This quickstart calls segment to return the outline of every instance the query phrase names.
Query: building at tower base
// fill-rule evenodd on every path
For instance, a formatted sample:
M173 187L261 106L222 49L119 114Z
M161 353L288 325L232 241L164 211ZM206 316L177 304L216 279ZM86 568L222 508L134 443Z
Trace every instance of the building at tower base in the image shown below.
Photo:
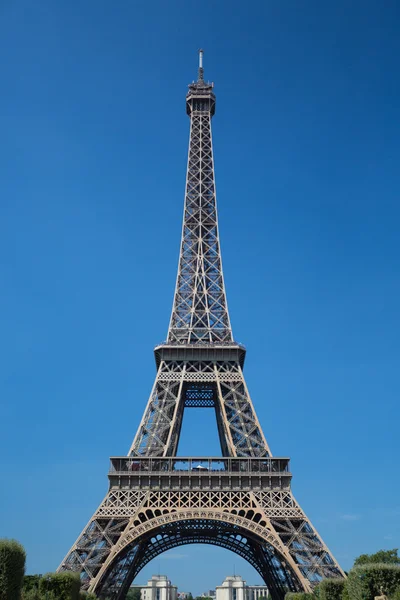
M259 600L262 598L270 598L268 587L264 585L247 585L246 581L239 575L227 576L221 585L216 587L216 600Z
M167 577L166 575L153 575L149 581L148 579L147 585L142 585L136 584L131 586L131 590L135 588L140 589L140 596L141 600L177 600L177 586L172 585L171 581Z

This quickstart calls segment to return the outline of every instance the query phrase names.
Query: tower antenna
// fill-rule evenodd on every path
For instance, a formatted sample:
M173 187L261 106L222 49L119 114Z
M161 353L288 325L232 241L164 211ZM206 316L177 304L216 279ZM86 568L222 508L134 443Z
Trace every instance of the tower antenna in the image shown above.
M200 49L199 52L199 62L198 77L198 81L204 81L204 77L203 60L203 49Z

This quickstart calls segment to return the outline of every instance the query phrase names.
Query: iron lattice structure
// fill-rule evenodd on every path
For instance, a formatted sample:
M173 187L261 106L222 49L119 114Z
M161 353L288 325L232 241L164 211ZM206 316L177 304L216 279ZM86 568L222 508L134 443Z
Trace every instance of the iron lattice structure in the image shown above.
M308 591L324 577L344 577L344 573L292 495L288 458L273 458L253 407L243 374L245 348L234 341L227 307L218 230L211 123L215 110L213 85L204 81L201 51L198 81L189 85L186 105L191 125L181 248L174 300L167 341L155 348L157 375L146 409L128 455L111 459L109 492L58 569L81 572L82 587L96 593L99 598L117 600L124 599L131 583L143 566L165 550L188 543L208 543L232 550L250 562L269 586L273 600L281 600L287 591ZM192 407L214 408L223 456L214 458L179 458L177 453L184 409Z

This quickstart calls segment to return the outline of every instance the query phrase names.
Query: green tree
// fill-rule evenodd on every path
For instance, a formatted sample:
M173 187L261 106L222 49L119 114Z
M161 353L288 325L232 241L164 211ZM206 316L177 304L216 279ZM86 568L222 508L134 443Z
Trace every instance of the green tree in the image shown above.
M27 592L33 590L39 590L39 586L41 577L41 575L25 575L23 579L23 592Z
M395 594L397 589L400 585L400 566L395 564L375 563L353 567L350 571L346 582L346 586L350 600L374 600L374 597L381 595L381 590L390 597Z
M342 600L350 600L350 597L348 587L348 579L346 579L345 582L342 594ZM348 576L348 573L345 574Z
M25 568L26 553L22 545L15 540L1 539L0 542L0 600L20 600L21 593Z
M133 587L129 589L126 596L126 600L140 600L141 596L141 588L137 587Z
M322 580L318 587L319 593L319 600L342 600L344 589L345 583L345 579L341 578L330 578Z
M287 592L285 596L285 600L315 600L315 596L311 593L299 592Z
M363 554L356 558L354 562L354 566L360 566L368 564L374 564L378 563L383 564L389 564L400 565L400 558L398 555L398 549L393 549L391 550L380 550L374 554L369 555L367 554Z
M54 573L46 573L40 580L40 593L45 599L47 594L47 600L52 600L52 596L58 600L79 600L80 588L80 577L78 573L67 571L66 572Z
M398 587L397 587L391 597L391 600L400 600L400 586Z
M25 575L23 579L23 585L22 589L21 600L42 600L39 590L41 575Z
M97 600L97 596L94 594L89 592L83 591L82 590L79 594L79 600Z
M21 595L21 600L43 600L43 599L38 589L33 588L28 590L23 589Z

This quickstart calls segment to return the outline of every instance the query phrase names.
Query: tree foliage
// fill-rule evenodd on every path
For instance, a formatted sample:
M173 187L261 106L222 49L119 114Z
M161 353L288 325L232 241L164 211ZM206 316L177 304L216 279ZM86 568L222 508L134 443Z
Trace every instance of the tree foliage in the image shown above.
M29 590L24 589L22 590L21 599L22 600L43 600L43 598L41 594L40 593L38 588L27 589Z
M392 593L391 600L400 600L400 586L398 587L397 587L393 594Z
M390 597L396 592L396 588L400 587L400 566L395 564L375 563L377 564L367 564L355 567L349 572L346 587L350 600L374 600L374 597L381 595L381 590Z
M374 554L369 555L364 553L355 559L354 566L360 566L370 564L389 564L400 565L400 558L398 555L398 548L390 550L380 550Z
M46 573L40 580L40 585L39 589L42 596L47 595L49 600L53 597L59 600L79 600L80 590L80 578L78 573L66 571L67 572L53 573Z
M26 593L32 590L39 590L39 586L41 577L41 575L25 575L23 579L23 592Z
M83 591L82 590L79 594L79 600L97 600L97 596L94 594L89 592ZM125 597L128 598L128 597L129 596Z
M21 599L22 600L43 600L43 597L39 591L39 588L33 588L29 590L22 588Z
M315 596L311 593L299 592L287 592L285 596L285 600L315 600Z
M348 587L348 579L346 579L342 594L342 600L350 600L350 597Z
M25 569L26 554L23 546L14 540L0 539L0 600L20 600L22 586Z
M331 578L322 580L318 587L318 592L319 600L342 600L343 593L345 584L345 580L342 578Z
M129 589L126 596L126 600L140 600L141 598L141 588L137 587L133 587Z
M23 585L22 589L21 600L42 600L39 589L40 583L41 575L25 575L23 579Z

